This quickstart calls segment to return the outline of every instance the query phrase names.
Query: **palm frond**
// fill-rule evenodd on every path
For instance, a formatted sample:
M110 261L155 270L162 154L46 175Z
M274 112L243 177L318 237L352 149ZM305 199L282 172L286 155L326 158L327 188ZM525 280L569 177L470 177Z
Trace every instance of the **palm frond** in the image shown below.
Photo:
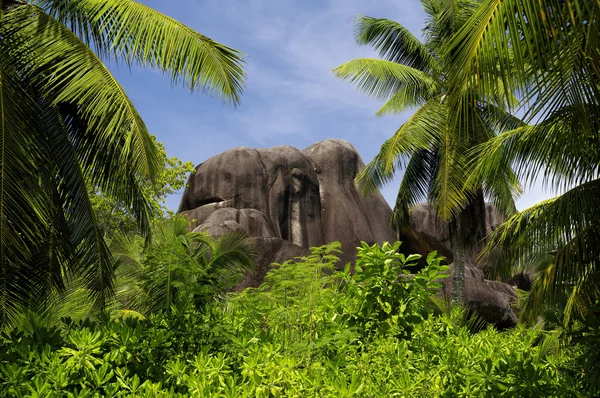
M551 253L552 259L542 270L531 296L531 301L527 308L534 311L570 296L570 305L566 310L581 308L576 303L599 299L596 293L600 277L597 272L600 257L596 251L589 249L597 247L599 240L597 216L600 209L596 199L600 193L600 180L595 180L575 187L558 197L541 203L514 216L495 230L486 249L489 253L495 247L502 247L510 258L508 265L523 259L545 258ZM507 268L505 263L503 268L497 268L506 272Z
M356 85L359 89L368 95L380 100L389 98L394 94L405 86L414 86L414 92L421 92L427 90L431 90L431 87L436 85L435 81L427 74L417 69L390 61L370 58L360 58L348 62L334 69L333 72L335 76Z
M397 22L387 19L374 18L365 16L362 16L357 19L356 29L355 31L357 42L364 45L371 45L378 51L381 58L389 61L399 63L419 70L429 74L439 71L439 66L435 58L419 40L407 29Z
M256 250L248 238L247 234L241 231L226 234L218 238L211 256L210 262L211 268L215 268L224 269L228 271L235 269L246 268L251 266L253 258L256 254Z
M523 120L504 109L501 107L488 103L478 105L479 116L485 125L489 127L496 135L512 130L523 127L527 125Z
M25 77L41 90L41 94L54 105L65 103L75 107L85 122L86 131L94 136L96 143L119 143L121 147L119 155L124 162L128 162L132 172L145 176L153 177L158 169L159 165L157 150L139 114L121 87L101 61L82 41L63 25L38 8L31 6L22 6L10 13L4 20L10 28L11 34L29 38L10 59L25 71ZM99 148L87 148L89 152L80 154L82 160L93 159L103 153ZM103 174L97 172L93 174L97 185L110 185L110 181L101 181ZM120 188L113 183L109 190L116 191Z
M146 314L150 310L144 305L150 301L150 292L144 288L143 279L149 276L149 271L144 265L145 256L144 253L144 241L141 236L117 233L111 241L110 249L115 261L115 291L114 302L109 306L116 310L135 310Z
M427 150L439 144L440 132L446 118L444 106L440 102L438 98L434 98L420 108L398 129L396 133L381 146L380 151L376 156L356 177L357 185L363 194L370 194L391 180L399 167L403 165L402 161L418 150Z
M427 87L423 86L405 85L395 92L378 111L375 115L380 116L391 114L399 114L409 109L418 107L424 105L429 100L439 94L436 85Z
M464 190L464 178L468 169L467 164L467 160L464 154L464 148L451 130L446 119L440 131L440 143L438 151L439 163L437 174L434 179L430 189L430 198L438 216L444 221L448 222L459 214L469 200L469 192Z
M500 159L511 164L519 176L530 181L534 181L541 170L544 181L549 182L557 188L563 188L590 180L597 177L600 165L598 158L598 128L581 128L584 120L589 119L589 115L600 112L600 108L596 105L586 104L579 104L558 109L546 120L535 126L525 126L504 133L482 146L482 159ZM495 162L482 162L476 172L482 174L491 173Z
M452 70L450 77L454 87L460 87L467 83L475 72L477 77L476 86L478 95L484 97L498 91L499 83L503 84L506 99L514 92L520 92L525 102L531 102L530 117L539 116L546 112L552 112L570 102L578 96L598 98L598 87L589 80L600 71L600 63L596 54L600 41L597 24L593 23L600 15L600 6L597 2L581 1L566 2L559 0L540 2L532 0L492 0L484 3L453 39L448 48L448 54L452 54ZM563 97L562 102L552 98Z
M62 122L58 109L46 104L42 118L47 136L47 151L50 155L51 164L56 165L56 182L54 186L58 187L58 202L55 207L64 215L70 234L70 241L75 251L73 256L64 258L61 262L69 274L82 275L86 287L92 299L102 305L106 303L113 292L113 261L109 250L106 244L88 193L88 189L83 171L68 130ZM59 276L67 272L54 273Z
M238 105L245 82L245 78L243 54L196 32L185 25L147 6L132 0L37 0L40 7L47 11L59 21L81 36L88 45L94 45L101 56L115 56L129 64L134 63L155 68L166 73L170 73L173 84L183 83L193 90L202 90L210 94L219 96Z
M393 211L391 225L398 231L409 222L409 216L411 207L420 202L427 202L429 198L430 188L430 183L436 176L438 156L434 150L421 149L414 152L406 166L398 192L396 202Z
M485 151L496 134L510 128L514 129L524 127L524 123L520 119L493 105L487 104L479 108L477 114L472 118L480 122L475 128L481 132L487 132L481 140L482 143L467 150L467 167L468 171L465 186L467 190L473 192L479 189L483 188L485 195L504 216L513 216L516 212L515 199L519 197L523 192L518 178L509 159L502 153L497 152L494 156Z
M24 267L29 261L32 254L31 242L37 242L43 231L47 230L50 218L45 205L49 199L40 186L36 167L39 161L44 161L43 152L35 138L40 127L36 117L40 111L34 99L22 88L19 72L11 61L6 46L1 46L0 51L0 278L0 323L4 324L15 318L30 293L28 284L29 278Z

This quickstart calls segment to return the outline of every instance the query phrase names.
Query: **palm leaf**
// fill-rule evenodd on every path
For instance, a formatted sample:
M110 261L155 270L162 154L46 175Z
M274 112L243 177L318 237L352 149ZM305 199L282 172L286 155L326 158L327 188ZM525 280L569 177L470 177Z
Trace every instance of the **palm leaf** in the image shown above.
M376 114L377 116L381 116L389 114L399 114L409 109L418 107L424 105L429 100L438 95L437 87L434 85L428 87L412 85L405 85L393 94Z
M439 160L438 170L431 186L430 198L438 216L446 222L457 216L468 202L469 192L465 191L464 186L467 167L467 161L458 138L452 132L446 123L440 131Z
M411 207L417 203L429 201L430 183L434 178L437 167L436 163L438 160L437 152L430 150L422 149L416 151L411 157L405 169L399 189L391 222L392 226L398 231L409 222L409 216Z
M493 159L502 159L502 162L510 162L520 177L532 181L536 179L542 169L544 181L550 182L557 188L565 187L593 179L598 175L599 168L598 155L598 129L589 128L580 128L589 115L600 111L598 105L584 104L579 104L558 109L546 120L536 126L524 126L505 133L492 140L481 147L481 158L490 160L480 164L475 172L482 174L492 173L495 166Z
M218 95L235 104L239 103L245 80L243 54L238 51L214 41L198 33L181 23L143 4L129 0L37 0L38 5L81 36L88 45L94 45L101 56L115 56L129 64L134 63L144 66L149 66L170 74L173 84L183 83L193 90L202 90L212 95Z
M552 255L552 261L547 263L541 271L531 296L531 301L526 307L531 314L537 314L541 308L560 302L564 298L568 296L571 303L566 311L585 307L580 304L598 299L597 288L600 277L597 272L600 259L596 251L588 249L599 244L597 215L600 210L596 199L600 192L600 180L595 180L578 186L551 200L545 201L514 216L495 230L486 249L488 253L496 247L502 247L508 255L508 262L496 265L497 270L507 272L511 264L520 259L533 259Z
M46 211L47 196L39 185L36 165L45 159L38 142L34 139L36 130L40 128L35 116L41 112L34 99L22 89L19 73L6 51L7 47L1 46L0 51L0 235L0 323L5 323L18 315L19 309L29 295L28 286L29 277L25 272L24 266L31 259L31 242L36 242L49 225L49 215ZM33 131L33 135L23 133Z
M76 107L86 124L86 130L95 137L97 142L120 142L122 146L120 156L125 161L129 161L132 171L143 176L154 176L159 165L157 150L140 116L122 88L99 59L79 38L57 21L39 9L31 6L23 6L10 13L10 22L18 35L30 38L19 51L19 57L14 57L14 62L23 64L24 59L28 63L22 66L31 82L41 89L43 95L54 104L68 103ZM94 159L100 148L79 155L84 159ZM100 180L101 173L94 173L96 179ZM26 58L20 54L28 54Z
M380 151L376 156L356 177L357 185L363 194L371 193L391 180L398 167L402 165L403 160L418 150L427 150L439 143L439 134L444 118L445 109L438 99L434 98L420 108L398 129L396 133L381 146Z
M529 113L532 118L547 111L551 112L566 104L550 100L556 94L592 95L597 99L598 87L590 83L589 77L599 72L600 63L595 53L600 43L597 25L590 22L600 17L600 5L594 2L582 1L567 2L556 0L542 2L514 0L492 0L484 3L454 38L448 49L448 54L452 54L452 70L450 79L457 88L467 83L476 71L478 78L476 85L478 94L485 97L492 92L498 92L499 81L503 84L506 98L510 98L510 93L516 90L522 94L526 102L531 100L532 106ZM568 86L578 86L569 91Z
M390 61L368 58L360 58L348 62L334 69L333 72L335 76L354 84L363 92L377 99L387 99L405 86L415 86L415 92L429 90L436 84L434 80L425 73L417 69Z
M61 262L70 274L82 275L86 287L91 297L100 305L104 305L113 292L113 261L109 250L106 244L88 193L88 188L80 162L67 129L62 122L58 109L46 105L43 120L47 137L48 152L52 164L56 165L56 181L54 185L58 188L58 200L56 206L64 216L70 232L70 242L76 251L71 258L65 258ZM64 271L57 275L68 273Z
M359 44L367 45L371 45L379 52L379 56L383 59L408 66L419 70L429 74L439 71L439 66L435 58L419 40L407 29L397 22L386 19L381 19L364 16L357 18L356 31L356 39Z

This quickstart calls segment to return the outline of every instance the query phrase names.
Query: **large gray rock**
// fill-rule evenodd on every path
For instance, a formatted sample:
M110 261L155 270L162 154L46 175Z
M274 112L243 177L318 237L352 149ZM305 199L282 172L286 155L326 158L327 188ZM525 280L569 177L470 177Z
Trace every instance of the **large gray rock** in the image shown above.
M200 224L194 228L193 232L205 232L215 236L219 236L226 232L240 230L245 231L250 237L271 237L276 235L268 217L265 213L258 210L252 209L218 208L212 212L202 220ZM224 232L220 232L219 228L226 229Z
M234 148L211 158L199 165L190 177L178 210L190 218L194 231L202 231L218 236L231 231L243 230L251 237L258 253L254 270L249 272L237 288L258 287L273 263L279 263L296 257L310 254L309 248L334 241L340 241L344 250L339 267L355 260L355 249L363 240L370 244L396 241L396 235L389 225L392 211L380 192L364 198L358 191L354 181L364 164L355 148L345 141L329 139L310 146L302 151L290 146L280 146L267 149ZM516 319L510 307L517 300L513 289L505 284L485 280L482 271L469 265L466 277L466 299L469 306L477 311L487 320L501 326L510 326ZM401 236L404 251L426 255L434 249L451 260L452 254L447 230L426 205L416 205L411 214L411 225ZM497 217L492 208L486 213L490 229L497 225ZM451 282L448 278L444 283L443 295L451 295Z
M303 151L312 161L318 178L320 191L323 234L325 242L340 241L344 252L341 259L343 263L354 260L354 249L359 246L362 240L370 244L386 241L391 242L396 241L396 236L393 230L389 227L392 211L382 195L378 192L367 197L360 194L355 185L355 179L359 171L364 168L364 164L355 148L349 143L339 140L327 140L312 145Z
M229 231L243 229L252 237L276 238L306 249L333 241L340 241L344 252L341 267L348 261L353 261L355 248L363 241L371 243L397 240L389 224L392 211L382 195L378 194L365 198L355 189L354 180L358 172L365 166L353 145L341 140L324 140L302 151L290 146L281 146L265 149L234 148L211 158L197 167L195 172L190 177L179 210L191 219L194 230L203 231L216 235Z
M480 263L477 249L467 254L467 264L465 268L465 303L468 308L475 311L484 319L500 328L515 326L517 321L517 304L518 300L515 287L502 282L485 279L483 270L484 264ZM402 234L401 239L404 243L404 250L424 254L435 250L444 257L449 264L453 261L451 242L448 224L441 221L429 204L421 203L412 207L409 216L409 224ZM484 211L485 219L485 230L482 235L482 239L489 234L506 219L491 204L487 204ZM449 302L452 295L452 282L451 278L442 279L443 287L440 295ZM452 274L452 264L448 273Z

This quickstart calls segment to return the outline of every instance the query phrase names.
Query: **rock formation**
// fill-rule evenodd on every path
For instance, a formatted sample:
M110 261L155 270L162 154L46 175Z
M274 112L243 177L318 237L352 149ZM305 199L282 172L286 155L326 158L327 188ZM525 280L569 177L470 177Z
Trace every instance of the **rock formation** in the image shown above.
M242 230L252 237L258 252L255 269L247 275L238 288L260 285L273 262L280 262L310 253L309 248L333 241L341 242L344 253L341 258L340 267L354 260L355 249L362 240L370 244L396 240L396 234L389 226L392 210L379 192L364 198L356 188L354 180L364 164L355 148L345 141L329 139L315 144L303 150L288 146L280 146L267 149L234 148L211 158L199 165L189 178L179 209L191 219L194 231L202 231L218 236L229 231ZM482 272L469 265L465 293L468 305L479 312L484 318L501 326L509 326L517 320L509 305L517 300L513 289L505 284L485 280ZM451 255L448 237L425 205L417 205L411 215L411 226L401 239L405 242L404 251L425 254L434 250L450 259ZM443 296L451 294L451 283L449 279L444 282ZM490 226L495 227L496 217L490 209L488 220Z
M191 219L195 230L219 235L232 230L243 230L253 237L261 254L256 275L242 284L251 286L259 282L275 259L290 259L298 255L308 253L308 248L334 241L340 241L343 249L342 264L354 260L354 251L361 241L372 243L396 240L395 232L388 226L392 211L380 193L364 198L355 188L354 179L364 164L353 145L341 140L325 140L309 147L302 151L290 146L281 146L265 149L235 148L213 157L198 166L189 179L179 210Z
M515 326L517 322L516 305L518 300L516 290L511 286L503 282L490 280L485 279L482 271L474 265L465 265L465 304L468 308L477 312L486 321L493 324L502 329ZM452 282L450 277L442 280L443 285L439 296L450 302L452 295ZM452 274L452 266L451 264L448 273Z

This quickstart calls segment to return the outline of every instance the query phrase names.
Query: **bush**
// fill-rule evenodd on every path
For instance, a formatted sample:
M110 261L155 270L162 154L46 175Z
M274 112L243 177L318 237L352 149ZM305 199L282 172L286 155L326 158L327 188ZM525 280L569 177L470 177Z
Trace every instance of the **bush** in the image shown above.
M345 279L344 292L346 297L342 315L349 325L358 327L363 335L392 333L397 338L410 339L414 326L427 319L431 314L431 299L442 285L437 281L449 275L442 272L449 268L441 264L442 258L436 257L435 251L427 257L427 266L412 276L407 268L416 265L420 255L414 254L407 257L398 252L401 242L392 245L386 242L382 246L376 245L368 246L364 241L358 250L355 274Z
M313 249L311 256L277 265L267 276L263 286L232 295L229 301L211 303L201 313L192 306L173 307L172 313L162 311L143 319L100 316L93 320L75 322L65 319L59 325L48 327L37 317L29 315L18 329L0 335L0 396L21 397L120 397L205 397L212 396L235 397L351 397L405 396L410 397L514 397L541 396L545 397L586 396L574 350L560 347L558 334L521 326L501 333L490 326L474 334L464 311L459 308L435 317L430 303L445 269L435 255L428 256L428 266L415 275L408 275L407 270L418 257L397 254L398 245L361 245L355 273L337 270L339 243Z

